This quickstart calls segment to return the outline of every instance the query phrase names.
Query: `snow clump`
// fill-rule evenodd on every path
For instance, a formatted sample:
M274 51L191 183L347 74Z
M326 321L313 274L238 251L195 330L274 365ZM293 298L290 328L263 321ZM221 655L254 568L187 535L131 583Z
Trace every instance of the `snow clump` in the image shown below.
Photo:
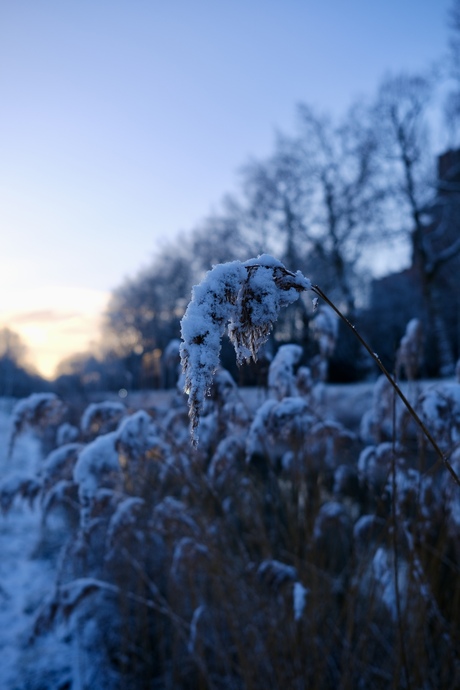
M198 440L197 429L204 400L210 389L214 374L219 366L221 340L226 328L236 353L238 364L251 359L256 360L259 348L265 343L282 307L287 306L297 300L299 293L311 288L311 283L299 271L295 274L287 270L283 264L269 255L264 254L255 259L251 259L243 263L236 261L216 265L206 275L203 281L192 289L192 299L181 322L182 343L180 352L185 381L184 390L189 394L189 409L192 442L196 445Z

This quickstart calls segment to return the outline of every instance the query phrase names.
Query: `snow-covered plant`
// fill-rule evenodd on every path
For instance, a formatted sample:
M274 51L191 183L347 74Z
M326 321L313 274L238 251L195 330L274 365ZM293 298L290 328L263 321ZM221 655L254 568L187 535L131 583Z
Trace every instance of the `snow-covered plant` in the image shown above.
M459 639L456 609L459 554L458 486L434 473L428 475L436 490L425 500L418 488L420 476L400 461L398 444L379 444L360 455L352 432L336 421L321 419L309 401L300 396L268 400L257 410L249 433L235 434L230 424L218 430L218 445L207 466L201 462L204 431L200 438L200 451L178 450L171 436L188 427L188 418L176 419L173 431L164 429L165 418L141 410L123 418L116 431L100 435L85 446L75 443L57 448L37 467L37 483L11 483L4 495L5 503L16 496L28 499L36 488L44 500L35 502L37 509L71 500L82 517L79 527L75 520L60 531L55 581L35 605L35 637L21 656L36 674L36 684L18 683L13 687L45 687L57 690L65 684L92 688L144 686L146 677L152 687L254 688L279 687L355 687L400 686L401 670L396 626L407 636L409 674L426 674L429 687L455 687L442 680L453 676L458 655L449 637ZM67 674L50 683L35 665L36 655L58 637L65 654L75 660ZM209 402L210 418L220 404L224 415L238 395L234 382L220 370ZM402 526L393 544L390 497ZM62 523L52 514L47 524L49 534ZM401 539L404 530L413 535L413 547ZM441 615L437 601L444 593L447 601ZM459 452L450 459L457 473ZM422 510L428 525L419 530ZM331 630L330 621L340 621L336 631ZM430 648L427 660L419 650Z
M223 439L219 444L212 458L208 468L207 475L211 484L214 488L223 492L228 491L230 486L235 483L238 476L243 471L245 460L245 445L244 440L241 436L230 435Z
M53 429L60 423L65 412L65 405L54 393L34 393L28 397L19 401L15 406L12 412L11 419L11 428L8 449L8 455L11 456L16 441L19 435L27 429L31 429L42 438L48 430Z
M209 391L214 373L218 367L222 336L226 330L235 350L238 363L256 358L259 349L266 341L279 314L280 309L296 301L300 293L311 288L311 282L299 272L293 273L287 270L283 264L269 255L265 254L245 262L235 261L214 266L201 283L193 288L192 297L181 323L182 340L181 351L182 368L185 374L185 389L189 396L189 404L192 440L196 446L198 438L197 429L204 400Z
M316 458L316 463L319 471L334 470L341 464L346 463L353 459L356 453L357 439L355 435L340 423L332 420L322 420L314 425L309 431L306 441L308 448L308 454L312 459Z
M456 558L457 563L460 563L460 541L459 537L460 529L460 503L456 489L452 482L448 481L450 479L445 476L444 487L444 494L443 507L447 510L448 518L448 531L451 536L455 544ZM453 466L458 475L460 471L460 448L458 446L451 459Z
M276 592L282 586L287 583L297 581L298 575L296 568L292 566L275 559L268 559L261 562L257 570L257 576L272 589Z
M268 382L269 392L271 396L279 400L296 395L296 383L294 371L295 367L300 361L303 354L303 350L301 346L293 344L288 344L280 347L277 352L269 367L268 376Z
M332 493L334 498L342 502L347 508L351 516L355 519L358 517L361 511L362 495L362 490L357 469L354 462L353 464L339 464L334 473L332 488Z
M80 422L81 430L85 437L90 438L94 438L98 435L107 433L115 430L119 423L126 413L126 407L123 403L115 401L105 401L98 403L91 403L84 411Z
M268 436L268 432L272 412L278 402L274 399L269 399L262 404L258 409L251 424L248 434L246 444L246 451L247 461L249 462L252 456L268 455L271 445Z
M332 308L327 305L321 305L318 309L312 323L314 334L318 344L321 357L325 359L330 358L334 351L337 341L339 321Z
M321 306L317 309L315 317L311 323L314 337L318 344L319 352L311 361L310 364L314 380L319 383L326 382L328 374L329 360L335 350L338 333L338 328L339 322L336 314L332 308L327 304Z
M218 367L222 336L227 328L229 337L235 348L238 365L245 360L256 359L259 348L266 341L281 308L294 302L302 291L310 290L325 301L326 305L352 330L362 345L377 365L413 419L420 428L455 481L460 487L460 480L433 436L379 358L355 327L318 286L313 284L298 271L294 274L286 269L283 264L269 255L265 254L245 262L235 261L214 266L201 283L193 288L192 297L181 323L182 336L181 361L185 380L184 389L188 396L192 443L196 446L198 442L197 429L205 398L209 393L214 373ZM329 316L327 329L331 332Z
M311 397L313 392L314 385L311 371L310 367L302 366L298 368L295 380L296 387L299 395L303 397L309 401Z
M395 422L397 427L398 415L400 410L396 400L394 391L386 376L382 375L377 379L374 385L372 400L371 405L362 417L360 433L363 440L367 443L378 443L389 440L396 435Z
M121 470L116 446L117 436L116 432L109 433L99 436L84 448L80 454L73 470L73 481L77 484L81 510L80 514L82 526L87 523L91 506L95 499L98 492L102 489L108 489L112 490L121 486Z
M237 385L230 373L220 366L215 373L209 392L209 396L204 402L201 413L200 424L200 446L198 454L202 459L206 463L215 451L221 439L231 435L245 433L250 423L250 413L247 406L244 402ZM189 434L186 441L189 447Z
M262 460L265 467L291 469L304 474L307 467L310 463L309 432L318 419L313 415L307 402L302 397L287 397L280 401L269 399L259 408L249 429L246 444L246 460L250 465L259 464Z
M383 615L389 615L394 622L398 621L398 615L403 614L409 602L409 591L410 581L408 575L408 565L405 559L399 556L397 573L399 578L395 578L395 569L394 560L396 556L392 548L384 546L379 546L376 550L370 565L370 568L364 580L372 592L373 599L381 604L383 611ZM365 591L365 596L369 596L369 591Z
M419 471L414 468L406 467L400 462L397 466L396 463L387 484L386 491L394 500L394 508L398 522L404 519L407 525L414 517L418 521L422 506L421 497L423 479Z
M74 443L69 443L61 446L51 452L47 457L43 463L40 470L41 486L41 500L44 517L56 505L68 507L72 507L76 505L77 497L77 488L73 480L73 471L77 461L80 451L84 449L84 444Z
M0 510L5 514L10 510L16 498L21 498L28 501L31 506L40 491L41 485L37 480L30 476L18 474L13 474L0 484Z
M367 446L361 453L358 460L358 470L362 483L377 496L380 496L388 481L393 465L399 466L403 466L403 461L400 456L401 448L390 442L386 442L373 446Z
M419 403L422 417L432 433L440 447L447 452L453 444L459 444L460 440L460 384L456 382L443 382L431 386L422 393L419 398Z
M322 505L316 517L312 537L312 550L315 554L315 563L335 577L340 577L348 564L351 556L353 527L351 519L345 507L337 501L328 501Z
M423 348L424 342L422 321L414 317L407 325L405 334L401 340L399 348L396 357L396 369L399 373L404 372L408 381L414 381L418 376L423 359Z
M123 474L125 492L143 497L156 488L157 483L161 481L166 471L166 466L171 453L170 447L161 437L160 429L152 418L143 410L139 410L123 420L117 430L115 446L118 453L118 461Z
M56 445L59 446L68 444L73 442L77 442L80 434L79 429L75 426L67 422L63 422L58 428L56 434Z

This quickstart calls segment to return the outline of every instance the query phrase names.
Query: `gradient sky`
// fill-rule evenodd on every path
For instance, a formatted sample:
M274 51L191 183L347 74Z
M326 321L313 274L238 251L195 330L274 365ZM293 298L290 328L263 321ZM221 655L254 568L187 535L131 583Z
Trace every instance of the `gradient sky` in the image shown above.
M222 195L237 189L237 170L250 156L263 157L272 151L275 130L294 131L295 105L302 100L339 115L359 95L371 96L385 71L421 70L447 52L449 0L276 0L55 0L18 0L0 3L0 326L7 325L23 337L40 372L50 377L59 359L82 350L98 338L98 319L112 289L151 261L157 248L181 232L188 230L219 205Z

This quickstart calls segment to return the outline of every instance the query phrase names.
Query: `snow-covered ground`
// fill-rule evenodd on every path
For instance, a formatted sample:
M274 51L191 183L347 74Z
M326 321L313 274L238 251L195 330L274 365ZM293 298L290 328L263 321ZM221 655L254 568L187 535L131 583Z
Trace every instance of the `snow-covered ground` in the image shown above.
M0 650L2 661L0 668L0 689L5 690L26 690L37 687L45 688L43 675L40 671L43 659L63 652L56 639L50 638L38 648L29 641L33 620L44 600L54 579L55 563L40 550L40 518L38 510L22 502L14 505L6 515L0 514ZM7 443L9 432L9 417L14 401L0 399L0 477L2 481L17 473L32 474L41 458L39 445L32 435L24 435L19 438L11 458L7 458Z

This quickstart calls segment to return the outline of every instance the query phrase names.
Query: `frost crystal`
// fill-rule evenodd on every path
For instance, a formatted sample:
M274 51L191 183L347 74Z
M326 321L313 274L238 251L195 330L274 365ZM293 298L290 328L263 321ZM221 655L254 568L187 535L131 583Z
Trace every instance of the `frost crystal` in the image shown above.
M229 337L235 349L238 363L252 359L256 360L258 350L266 341L281 308L294 302L301 292L311 288L311 283L299 271L295 274L287 270L284 265L269 255L264 254L255 259L251 259L243 263L236 261L217 265L207 273L203 281L192 289L192 297L181 323L182 342L181 349L181 359L185 380L184 389L189 396L189 413L191 421L192 443L197 444L197 429L204 399L209 392L214 373L218 367L222 337L227 327Z

